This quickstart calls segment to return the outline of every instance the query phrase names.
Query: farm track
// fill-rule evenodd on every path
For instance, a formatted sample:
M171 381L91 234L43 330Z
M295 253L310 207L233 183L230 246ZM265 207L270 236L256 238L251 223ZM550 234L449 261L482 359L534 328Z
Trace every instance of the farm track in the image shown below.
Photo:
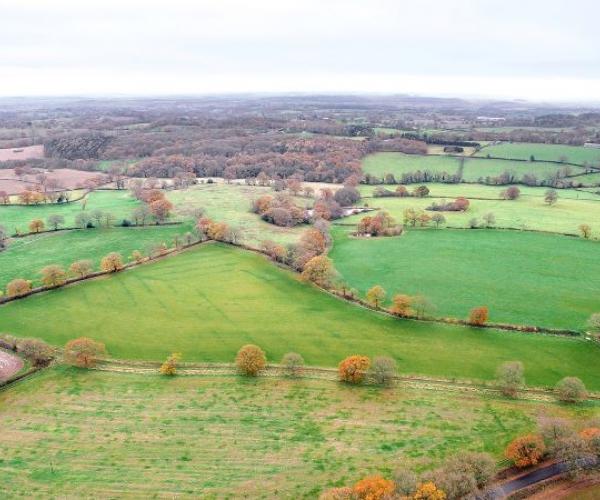
M414 389L453 392L474 393L496 396L502 394L499 389L466 381L456 381L424 377L410 376L396 376L395 381L405 387ZM103 371L122 373L126 374L157 375L161 362L114 360L107 359L98 363L93 369ZM233 376L238 374L235 365L224 363L181 363L177 370L177 375L190 376ZM333 368L305 367L301 378L326 380L334 382L338 382L338 371ZM535 401L554 402L556 398L553 392L549 390L531 388L519 391L519 399ZM269 377L273 378L286 376L284 368L276 365L270 365L261 373L261 377ZM600 401L600 394L590 392L588 399Z

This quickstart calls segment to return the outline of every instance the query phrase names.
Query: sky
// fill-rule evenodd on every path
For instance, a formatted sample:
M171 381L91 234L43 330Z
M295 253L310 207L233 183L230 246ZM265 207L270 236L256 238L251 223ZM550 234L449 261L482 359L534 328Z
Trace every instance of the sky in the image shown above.
M0 96L65 95L160 95L263 92L396 93L437 96L526 99L532 100L600 102L600 3L596 0L341 0L165 0L161 1L105 0L0 0Z

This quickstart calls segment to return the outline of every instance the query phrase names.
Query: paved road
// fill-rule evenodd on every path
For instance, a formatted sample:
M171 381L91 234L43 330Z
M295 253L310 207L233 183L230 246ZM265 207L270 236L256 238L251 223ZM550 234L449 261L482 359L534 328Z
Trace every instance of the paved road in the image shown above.
M5 351L0 350L0 381L6 380L19 371L23 366L23 361L18 357Z

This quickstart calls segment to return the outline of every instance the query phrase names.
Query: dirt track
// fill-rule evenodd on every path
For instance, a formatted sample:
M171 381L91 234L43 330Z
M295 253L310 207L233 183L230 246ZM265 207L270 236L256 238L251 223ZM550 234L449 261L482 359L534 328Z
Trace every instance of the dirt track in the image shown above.
M7 379L19 371L23 366L23 361L18 357L1 350L0 351L0 382Z

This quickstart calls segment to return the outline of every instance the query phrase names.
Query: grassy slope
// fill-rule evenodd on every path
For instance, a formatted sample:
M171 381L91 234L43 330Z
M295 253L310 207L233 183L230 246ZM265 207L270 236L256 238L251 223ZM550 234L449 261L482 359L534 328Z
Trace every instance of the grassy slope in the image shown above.
M354 388L323 381L303 380L244 379L235 377L184 377L172 378L80 371L57 367L0 393L0 414L4 428L12 431L0 433L1 496L52 497L163 497L186 496L208 498L316 498L320 490L335 485L350 483L367 474L378 472L388 475L401 460L417 468L435 467L446 456L462 449L483 450L501 457L502 448L516 435L533 430L539 411L547 415L587 418L598 412L598 405L575 410L563 406L403 388L394 389Z
M437 315L465 318L472 307L486 305L490 308L491 320L496 321L564 328L584 329L587 318L598 309L598 291L600 287L599 243L559 236L501 231L410 230L401 238L382 238L373 240L349 238L343 230L337 229L332 257L337 268L349 283L363 293L375 284L380 284L391 293L422 294L429 298L437 308Z
M385 354L396 357L402 372L461 378L488 379L493 377L496 366L503 361L518 359L525 363L529 383L533 385L553 385L564 375L579 375L592 389L600 389L600 371L590 368L597 364L600 351L584 342L572 339L483 330L394 319L350 305L301 283L290 273L279 269L258 255L224 246L213 244L114 276L85 283L7 304L0 308L0 331L42 338L59 345L84 334L105 342L111 355L124 358L161 359L173 351L181 352L187 360L231 361L242 344L256 343L265 349L270 360L278 360L288 351L300 352L310 365L335 366L341 358L354 353L363 353L371 356Z
M393 173L397 179L401 178L402 173L428 170L434 172L445 172L452 174L456 172L459 166L459 158L449 156L431 156L409 155L401 153L391 153L385 152L367 156L363 161L363 171L381 177L388 173ZM464 166L463 179L468 182L476 182L479 178L489 176L497 176L508 170L516 173L518 177L528 173L534 173L540 180L553 175L561 166L550 163L538 162L534 163L524 162L514 162L503 160L489 160L481 158L466 158ZM571 167L574 173L578 171L577 167Z
M528 160L532 154L537 161L549 160L558 161L562 155L567 156L567 161L579 164L583 164L585 162L596 163L600 162L600 150L591 148L585 148L581 146L558 145L548 144L520 143L504 143L496 145L483 147L476 156L485 156L489 154L494 157L507 158L524 159Z
M13 240L7 250L0 253L0 290L10 281L16 277L34 280L39 279L39 271L45 266L51 264L59 264L67 268L72 262L82 259L91 259L97 268L101 258L110 252L117 251L127 260L133 250L137 249L147 255L155 246L166 243L169 247L173 246L173 238L192 229L191 222L182 225L164 226L150 226L143 228L129 228L91 229L52 233Z
M34 219L41 219L46 223L47 216L54 215L62 215L65 219L65 225L70 227L74 226L74 220L76 216L82 209L85 202L85 209L89 212L97 209L114 214L117 223L124 218L129 218L132 211L140 202L131 197L128 191L96 191L88 195L86 199L66 204L45 204L34 206L0 206L0 223L12 234L17 228L22 233L28 232L28 223Z

